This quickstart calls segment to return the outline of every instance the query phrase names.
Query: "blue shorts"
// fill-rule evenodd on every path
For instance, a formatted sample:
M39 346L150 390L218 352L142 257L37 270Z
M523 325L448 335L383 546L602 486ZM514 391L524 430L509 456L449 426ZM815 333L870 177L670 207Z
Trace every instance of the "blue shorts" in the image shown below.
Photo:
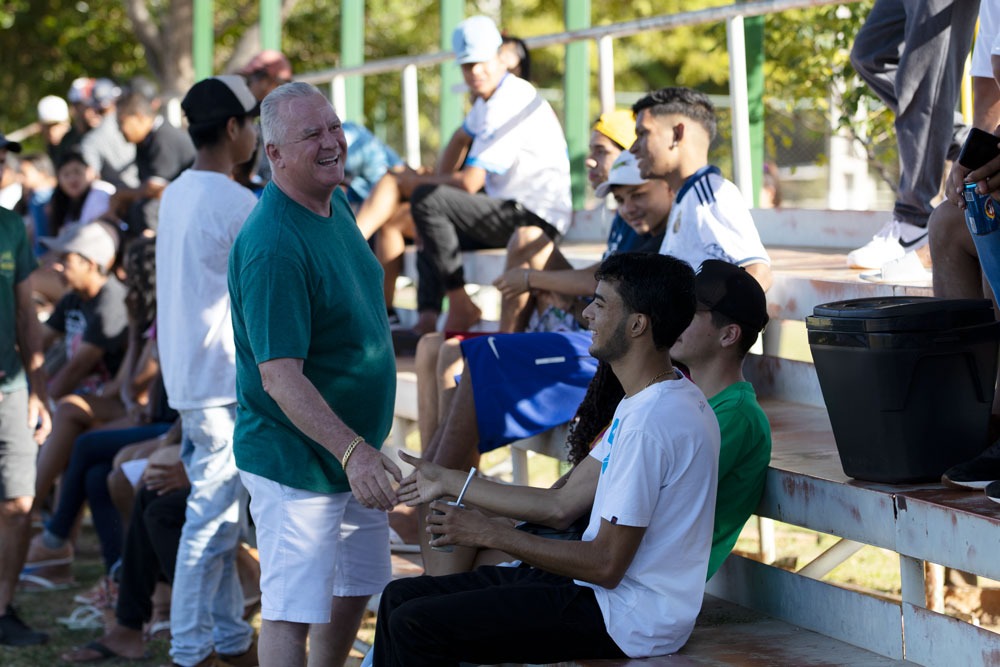
M468 375L471 379L480 436L479 451L486 452L514 441L535 435L570 421L574 416L596 371L597 361L589 353L592 335L588 332L552 332L544 333L495 334L468 339L461 342Z

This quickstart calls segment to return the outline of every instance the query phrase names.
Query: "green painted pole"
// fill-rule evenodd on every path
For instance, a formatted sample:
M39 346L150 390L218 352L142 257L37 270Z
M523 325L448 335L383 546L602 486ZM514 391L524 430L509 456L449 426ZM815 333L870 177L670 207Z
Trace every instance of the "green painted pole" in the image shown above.
M589 143L590 71L589 41L579 41L567 45L565 50L564 99L564 127L569 151L571 170L572 198L574 210L582 209L584 203L586 182L585 173L585 161ZM564 0L564 17L566 30L574 30L591 27L591 0Z
M764 123L765 109L763 100L764 94L764 16L744 18L745 48L746 52L747 84L752 175L753 185L753 199L755 206L759 204L759 200L763 176L765 134Z
M265 50L281 50L281 33L282 29L281 12L281 0L260 0L260 14L259 19L261 47Z
M343 0L341 7L341 65L346 67L364 64L365 20L364 0ZM343 119L365 124L364 105L364 76L352 76L345 79L346 109L337 111L343 113Z
M196 82L213 75L214 68L214 13L213 0L194 0L194 5L192 49L192 55Z
M460 126L464 116L464 96L452 94L452 88L462 82L461 71L452 59L440 65L441 89L439 108L440 149L443 149L453 134ZM451 37L454 30L464 18L464 0L440 0L440 49L447 51L452 51Z

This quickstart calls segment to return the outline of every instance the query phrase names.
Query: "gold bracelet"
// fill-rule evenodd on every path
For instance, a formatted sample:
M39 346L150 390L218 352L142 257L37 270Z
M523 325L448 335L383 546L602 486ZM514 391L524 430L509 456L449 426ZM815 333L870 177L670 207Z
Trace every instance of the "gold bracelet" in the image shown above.
M530 280L529 278L531 269L524 269L524 283L525 291L530 291L531 287L530 286Z
M346 449L341 461L342 468L346 475L346 468L348 461L358 444L364 440L363 436L360 435L355 437Z

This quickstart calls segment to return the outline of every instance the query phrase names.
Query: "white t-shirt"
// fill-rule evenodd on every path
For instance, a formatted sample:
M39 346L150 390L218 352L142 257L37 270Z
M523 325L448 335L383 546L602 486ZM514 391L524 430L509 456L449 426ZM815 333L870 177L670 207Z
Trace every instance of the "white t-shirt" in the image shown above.
M1000 4L995 0L981 0L979 8L979 25L972 53L970 71L970 76L993 79L993 72L991 62L991 54L1000 54L1000 33Z
M235 350L227 278L228 256L235 238L257 201L250 191L223 174L189 169L167 186L162 195L156 245L157 328L160 363L170 406L177 410L206 408L230 404L236 401L235 374Z
M720 433L717 419L702 392L686 378L658 383L621 402L606 435L589 454L603 463L589 523L582 540L595 539L603 519L619 525L647 527L636 553L619 586L610 590L581 581L575 583L594 589L609 634L622 651L632 658L674 653L687 642L702 604L713 530L720 442Z
M770 264L769 256L761 241L747 205L737 187L721 176L717 167L707 165L688 178L677 194L669 216L660 254L671 255L687 262L696 270L706 259L717 259L741 266L762 262Z
M554 111L530 83L508 73L488 101L478 98L463 122L463 129L473 138L466 164L486 170L485 192L490 197L516 201L551 224L563 235L570 226L572 212L568 150L563 131Z

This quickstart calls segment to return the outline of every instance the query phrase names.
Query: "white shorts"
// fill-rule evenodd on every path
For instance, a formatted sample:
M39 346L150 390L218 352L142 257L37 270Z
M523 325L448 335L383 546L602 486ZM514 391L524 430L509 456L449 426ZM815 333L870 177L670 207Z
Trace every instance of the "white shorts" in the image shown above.
M387 516L385 512L364 508L351 493L323 494L292 488L251 473L240 471L241 479L251 496L250 511L255 524L261 568L262 619L300 623L326 623L330 622L332 597L368 596L379 593L391 579L391 566Z

